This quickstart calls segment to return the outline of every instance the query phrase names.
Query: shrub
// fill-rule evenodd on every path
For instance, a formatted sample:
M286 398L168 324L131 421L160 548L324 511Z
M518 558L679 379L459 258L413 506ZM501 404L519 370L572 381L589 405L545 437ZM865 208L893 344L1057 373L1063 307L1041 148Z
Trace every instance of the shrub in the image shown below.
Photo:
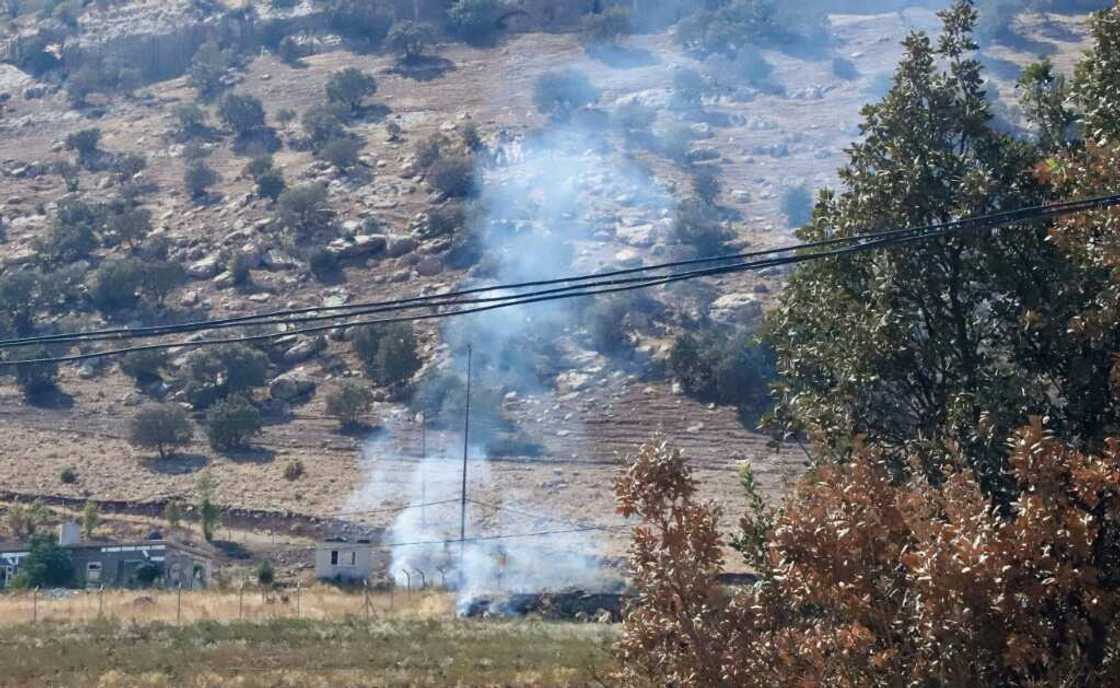
M48 286L44 278L38 271L25 270L17 272L9 272L0 277L0 330L10 331L21 337L29 336L34 330L34 318L44 299Z
M631 307L631 299L621 297L606 297L595 300L588 310L587 322L592 344L596 350L604 354L612 354L620 352L629 346L630 341L627 329L627 317Z
M142 154L134 153L129 153L115 156L112 163L112 168L119 176L121 181L125 182L132 179L147 167L147 160Z
M17 502L9 505L6 516L6 524L11 536L18 540L33 539L40 529L45 526L50 517L51 513L41 501L37 499L29 505L22 504Z
M693 178L693 186L696 196L708 204L712 204L722 191L722 184L717 171L710 166L700 166L694 171Z
M303 49L293 37L289 36L285 36L279 43L276 49L277 55L281 61L290 66L294 66L300 64L303 56Z
M143 208L129 208L111 218L109 222L118 239L134 251L151 231L151 212Z
M310 253L309 260L309 266L310 270L314 276L321 280L325 280L337 275L340 269L340 262L336 253L322 248L317 248Z
M619 126L627 131L645 132L649 130L655 122L657 117L657 110L637 102L629 102L620 106L614 115Z
M350 427L357 426L361 417L369 412L372 407L373 395L368 387L356 381L346 380L341 382L328 392L326 399L326 410L327 414L336 418L343 427Z
M243 344L232 344L200 349L193 352L188 356L183 372L186 383L185 391L190 402L197 408L203 408L228 395L244 392L263 385L267 380L269 361L264 353Z
M187 275L183 267L179 263L156 259L145 262L143 270L143 281L138 289L159 308L164 307L167 297L179 286L185 282Z
M581 39L586 47L593 47L616 43L620 37L630 33L632 29L631 15L627 8L619 6L613 6L602 12L585 14L581 22Z
M434 43L435 37L434 32L429 25L410 21L397 21L391 27L385 39L385 47L405 62L415 61Z
M534 102L539 112L559 121L567 120L573 111L599 101L600 93L584 73L571 69L562 71L548 72L540 76L534 86Z
M734 68L736 72L746 83L763 92L775 95L781 95L785 93L785 87L774 81L773 76L774 67L757 48L748 46L740 51L734 60Z
M369 75L354 67L350 67L332 74L326 85L326 94L329 102L336 104L347 109L352 112L359 110L364 99L374 94L377 89L377 83L373 76Z
M709 203L700 198L690 198L682 201L675 210L672 229L674 238L679 242L693 247L700 257L707 257L723 253L727 242L734 238L734 233L723 226L714 207Z
M687 126L678 123L674 123L666 127L661 133L657 141L657 145L661 153L666 157L680 164L685 164L689 162L690 147L695 133Z
M212 99L225 87L224 80L226 72L233 64L232 57L216 43L209 41L200 46L193 57L188 71L190 83L198 92L200 97L206 100Z
M477 151L483 148L484 144L479 126L476 121L470 120L460 126L459 131L463 145L469 151Z
M437 133L417 142L414 154L416 159L416 164L420 167L425 169L429 167L440 159L444 150L452 144L444 135Z
M303 128L311 141L313 146L318 147L329 141L347 136L347 132L335 108L323 105L314 107L306 111L302 117L301 122Z
M286 462L283 472L284 478L289 481L293 481L297 480L304 475L305 469L303 463L298 459L293 459Z
M69 551L49 537L38 537L33 539L28 555L22 562L18 573L13 581L13 586L19 588L50 588L65 587L73 582L73 566Z
M230 254L226 263L227 270L230 274L233 284L239 286L247 284L250 280L251 276L251 269L249 259L239 251L235 251Z
M781 210L787 219L789 226L794 227L802 227L811 220L812 210L812 195L806 187L802 186L788 188L783 192L780 203Z
M207 112L195 103L182 103L175 106L173 112L176 122L176 132L180 138L188 140L202 135L207 131Z
M259 433L263 426L260 411L243 396L233 396L216 403L208 410L206 419L208 440L213 448L220 451L228 451L244 447L251 437Z
M113 259L105 261L93 274L90 295L93 304L100 310L106 312L127 309L135 306L138 299L137 292L145 276L142 262L127 257L126 259Z
M137 567L133 575L137 584L142 588L148 588L153 586L163 573L162 565L157 562L147 561Z
M178 529L183 518L183 506L178 499L173 498L167 500L163 510L162 515L168 526L172 531Z
M161 459L166 459L170 449L189 445L193 437L193 428L185 411L175 404L153 404L141 408L132 419L129 425L129 442L134 446L146 449L156 449Z
M84 167L88 168L96 161L100 154L98 147L102 131L98 128L87 128L69 135L65 138L65 149L77 151L79 163Z
M184 173L184 184L191 198L196 200L204 198L208 195L208 188L219 181L219 176L211 167L202 160L196 160L188 163Z
M47 234L37 243L41 253L53 262L68 263L87 257L97 245L96 231L103 223L103 214L101 210L81 201L73 200L64 200L59 202L53 222Z
M79 191L80 181L80 167L66 160L60 160L54 164L54 170L63 180L66 186L67 192L73 193Z
M264 586L271 586L275 581L275 571L273 565L267 560L263 560L258 563L256 570L256 575L258 584Z
M257 195L261 197L276 201L286 189L286 182L282 173L278 170L271 170L256 178Z
M450 197L462 197L472 194L475 189L475 181L473 164L470 158L460 155L442 157L428 168L427 176L433 187Z
M161 379L161 372L168 361L166 350L155 349L153 350L138 350L124 354L119 361L119 366L122 372L134 379L139 383L152 382Z
M448 26L453 35L469 43L482 44L492 41L500 29L499 22L506 8L502 0L457 0L448 11Z
M674 339L669 358L670 368L686 393L702 401L739 405L744 417L761 415L770 401L769 386L776 378L774 354L769 348L756 342L746 332L730 332L720 330L697 336L686 333Z
M676 70L673 75L673 97L678 105L686 107L694 107L699 105L702 98L708 88L707 82L699 72L691 68L682 68Z
M357 137L348 135L328 141L319 148L317 155L331 164L341 171L347 171L351 169L358 163L360 151L364 145L363 141Z
M308 237L326 228L334 216L327 203L327 191L325 185L317 182L293 187L286 190L278 197L278 211L281 222L301 237Z
M383 386L407 380L420 368L421 362L418 355L416 338L412 327L407 323L394 323L380 326L367 326L359 328L354 332L352 339L354 349L363 365L367 376Z
M79 476L75 468L71 467L65 467L60 474L60 481L65 484L74 484L78 482Z
M280 126L285 128L291 124L296 119L297 115L294 111L288 108L284 108L277 111L276 116L275 114L276 121Z
M442 206L436 207L428 211L428 221L424 229L424 238L433 238L453 235L463 227L466 221L465 209L461 203L448 203Z
M220 102L218 108L219 118L239 137L247 137L265 126L265 113L261 101L253 96L241 94L227 94Z
M385 38L392 24L392 16L384 11L381 3L375 3L368 0L338 0L334 5L330 15L331 26L338 34L351 38L364 40L375 46L380 45Z
M16 382L27 399L32 400L56 391L57 387L58 365L52 362L43 362L39 363L20 363L15 366ZM11 355L11 361L28 361L52 357L51 352L46 347L38 346L19 350L16 354Z

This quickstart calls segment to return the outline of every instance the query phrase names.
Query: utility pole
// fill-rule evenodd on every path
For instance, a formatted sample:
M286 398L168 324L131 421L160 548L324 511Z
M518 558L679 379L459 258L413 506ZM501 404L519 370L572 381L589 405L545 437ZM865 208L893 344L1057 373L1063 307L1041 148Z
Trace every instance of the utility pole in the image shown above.
M466 388L464 430L461 499L460 558L459 569L460 585L464 582L464 563L467 486L467 468L469 440L471 392L472 358L473 353L471 345L468 345L467 375Z
M422 528L426 528L426 432L426 417L424 413L419 414L421 426L421 462L419 468L421 475L421 524Z

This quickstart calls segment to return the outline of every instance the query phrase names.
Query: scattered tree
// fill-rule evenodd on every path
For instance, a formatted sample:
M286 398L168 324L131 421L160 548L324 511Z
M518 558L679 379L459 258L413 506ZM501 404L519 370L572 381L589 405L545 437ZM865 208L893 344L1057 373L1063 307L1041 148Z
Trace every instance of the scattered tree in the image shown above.
M100 521L100 513L95 503L88 500L85 504L81 513L81 528L82 536L87 540L92 540Z
M198 92L200 97L205 100L211 100L225 88L225 82L226 73L233 64L231 56L217 44L211 41L203 44L198 48L192 60L189 70L189 78L192 85Z
M219 181L219 175L203 160L196 160L188 163L184 173L184 181L186 188L192 199L197 200L205 198L208 194L210 187Z
M12 537L17 540L28 540L36 536L46 524L50 517L50 512L41 501L37 500L29 504L13 503L7 508L6 521L7 528Z
M247 445L249 439L260 432L263 426L259 410L246 397L235 395L216 402L207 412L207 435L212 448L221 451L230 451L243 448Z
M600 93L584 73L571 69L563 71L548 72L539 77L534 86L534 102L538 110L558 121L567 120L574 111L599 101Z
M326 413L338 419L344 428L357 426L361 417L370 411L373 401L373 394L367 386L353 380L344 380L329 391L326 397Z
M122 372L134 379L139 383L155 382L161 379L161 373L167 362L167 355L165 350L150 349L134 351L122 355L119 362L119 366Z
M218 107L218 113L223 122L239 137L248 137L265 127L265 114L263 106L260 100L250 95L240 94L228 94L220 100Z
M448 25L451 32L462 40L474 44L485 44L492 41L500 29L500 20L508 9L501 0L457 0L448 10Z
M196 506L200 519L204 538L208 543L213 541L217 530L221 524L221 510L214 501L217 485L217 481L208 469L198 475L194 487Z
M98 147L102 131L98 128L87 128L69 135L65 138L65 146L67 150L77 151L79 164L90 170L100 157L101 153Z
M256 574L258 585L265 586L271 586L275 581L275 571L273 566L269 560L261 560L258 564L256 570Z
M129 427L129 442L135 446L147 449L156 449L161 459L166 459L170 449L189 445L193 437L193 428L185 411L176 404L151 404L138 411L131 421Z
M171 498L166 503L163 510L163 519L167 522L169 529L173 531L179 528L183 519L183 508L181 502L175 498Z
M355 329L352 339L354 348L365 369L366 375L380 385L389 385L407 380L420 368L421 362L418 355L416 338L412 327L407 323L396 323L380 326L367 326Z
M19 570L12 582L13 587L26 589L43 587L48 588L65 587L73 582L73 566L69 552L50 537L37 537L32 540L28 556L23 559Z
M391 52L395 54L404 62L413 62L419 59L425 51L434 44L435 38L433 29L427 24L410 21L397 21L392 25L385 39L385 47Z
M810 222L812 211L812 196L808 189L803 186L787 188L783 193L781 199L781 209L791 227L800 227Z
M332 74L326 85L326 94L329 101L353 112L360 110L364 99L374 94L377 89L376 81L373 76L369 75L354 67L350 67Z
M325 229L334 215L327 202L327 193L325 185L318 183L312 183L291 187L280 194L277 204L281 222L301 237L309 237Z

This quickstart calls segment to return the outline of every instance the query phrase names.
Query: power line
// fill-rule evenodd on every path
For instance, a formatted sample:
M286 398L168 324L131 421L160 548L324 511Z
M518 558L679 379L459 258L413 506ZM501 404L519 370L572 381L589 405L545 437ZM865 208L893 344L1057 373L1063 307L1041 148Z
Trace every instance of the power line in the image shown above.
M1110 196L1020 210L956 221L937 226L947 228L930 232L923 228L911 229L803 244L795 249L853 241L863 242L830 251L801 253L785 257L729 265L662 276L611 280L554 290L498 298L498 303L444 312L346 322L259 335L163 343L65 356L0 361L0 366L71 362L142 351L187 348L268 340L303 334L314 334L341 328L445 318L528 304L630 291L704 277L778 266L791 265L824 258L836 257L883 248L895 247L952 234L967 229L994 228L1015 222L1051 217L1093 209L1120 205L1120 194ZM57 344L66 336L82 342L81 335L55 335ZM772 252L760 252L765 256Z
M978 227L995 227L1010 223L1060 215L1120 204L1120 194L1042 206L1035 206L929 225L808 242L778 248L672 262L584 275L467 289L441 294L377 302L280 310L257 314L171 325L100 330L86 333L67 333L0 341L0 349L38 344L97 341L155 337L164 335L252 325L289 324L330 320L369 314L445 306L510 302L514 306L519 298L574 292L593 287L639 284L648 279L663 279L667 277L615 279L622 276L648 273L693 265L717 263L755 258L861 242L876 247L916 237L932 238ZM508 291L568 283L568 287L528 293L464 300L463 296L500 291ZM724 268L718 268L714 274L706 270L678 273L679 277L719 274ZM301 331L264 334L259 338L281 338Z

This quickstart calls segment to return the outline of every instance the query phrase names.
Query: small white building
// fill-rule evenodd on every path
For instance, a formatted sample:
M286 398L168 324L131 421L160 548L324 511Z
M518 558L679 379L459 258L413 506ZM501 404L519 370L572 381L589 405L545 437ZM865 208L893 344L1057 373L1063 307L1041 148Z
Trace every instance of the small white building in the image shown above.
M374 547L369 539L361 539L351 542L341 538L331 538L317 544L315 555L315 573L317 579L344 582L361 582L369 578L374 570Z

